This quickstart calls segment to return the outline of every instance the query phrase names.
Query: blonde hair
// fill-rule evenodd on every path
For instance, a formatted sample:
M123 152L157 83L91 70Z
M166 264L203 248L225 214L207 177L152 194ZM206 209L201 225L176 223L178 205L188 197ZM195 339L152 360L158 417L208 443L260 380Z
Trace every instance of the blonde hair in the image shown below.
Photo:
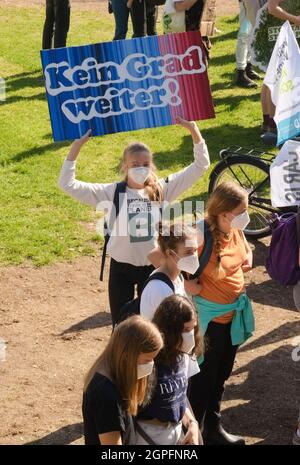
M92 366L85 377L84 390L85 392L96 372L100 372L108 376L116 386L124 402L124 407L131 415L137 415L138 406L144 402L146 396L148 381L147 377L137 380L137 362L138 358L141 353L150 353L161 350L163 346L163 339L157 327L151 322L144 319L140 315L135 315L125 320L116 327L105 349Z
M217 261L216 268L213 273L214 279L224 279L225 273L221 263L221 234L218 223L218 216L221 214L230 212L239 206L241 202L247 199L248 195L245 189L233 182L229 181L230 182L225 182L218 185L209 198L207 206L207 215L206 217L209 224L213 239L214 249L217 256Z
M135 142L128 145L124 150L121 165L122 172L124 168L128 155L136 155L142 152L147 152L150 157L150 173L145 183L145 189L151 201L157 201L161 202L163 199L163 194L162 187L159 182L159 180L156 174L156 167L153 161L153 155L150 149L146 144L139 142ZM125 179L127 182L127 175Z

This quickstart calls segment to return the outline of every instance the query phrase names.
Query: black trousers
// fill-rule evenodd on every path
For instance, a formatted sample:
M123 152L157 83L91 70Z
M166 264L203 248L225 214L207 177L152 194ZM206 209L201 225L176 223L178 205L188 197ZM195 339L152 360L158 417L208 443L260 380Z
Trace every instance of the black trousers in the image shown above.
M195 4L188 10L186 10L185 14L186 26L186 30L189 31L196 31L200 29L200 25L206 0L197 0Z
M138 37L142 37L146 35L157 35L156 27L157 15L158 10L156 6L151 5L147 0L134 0L131 9L131 17L133 28L133 38Z
M220 411L225 382L229 377L232 371L236 354L238 347L232 345L230 332L231 328L231 323L225 324L210 322L207 329L206 336L206 349L204 357L204 361L200 366L200 373L191 377L189 389L189 399L196 418L202 429L212 427L220 421Z
M135 297L135 286L137 286L138 295L140 295L144 284L154 269L153 265L147 266L135 266L130 264L118 262L111 258L109 277L109 299L112 321L113 327L118 319L119 312L123 305Z
M67 36L69 30L70 20L70 4L69 0L46 0L46 17L44 25L43 34L42 49L48 49L52 48L52 41L54 35L54 48L64 47L66 46Z

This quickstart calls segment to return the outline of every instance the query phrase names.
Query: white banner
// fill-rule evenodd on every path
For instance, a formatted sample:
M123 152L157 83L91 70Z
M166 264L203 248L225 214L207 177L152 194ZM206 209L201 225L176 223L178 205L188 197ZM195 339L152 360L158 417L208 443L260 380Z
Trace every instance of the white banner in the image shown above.
M274 104L276 106L275 121L277 125L278 134L277 145L300 134L300 50L293 31L288 20L282 27L276 42L270 62L267 71L264 82L271 89L271 97Z
M271 195L272 205L275 207L280 207L296 205L300 205L300 142L294 141L287 141L283 146L271 166L270 172L271 182Z

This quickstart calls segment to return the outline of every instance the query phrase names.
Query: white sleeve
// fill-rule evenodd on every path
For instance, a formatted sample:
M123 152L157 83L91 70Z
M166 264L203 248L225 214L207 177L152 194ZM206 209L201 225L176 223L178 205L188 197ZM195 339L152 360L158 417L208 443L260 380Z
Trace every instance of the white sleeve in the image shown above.
M171 202L173 201L194 184L205 172L208 168L210 164L210 160L208 150L205 141L203 141L197 144L194 144L194 162L190 165L184 169L176 173L172 174L168 177L168 182L164 181L162 182L163 188L163 196L165 201Z
M74 161L65 160L61 170L58 185L61 189L72 197L83 203L90 205L96 208L99 202L112 201L113 199L116 183L106 184L91 183L79 181L75 178L76 162Z
M152 320L154 316L156 310L162 301L167 297L173 295L172 289L165 283L157 279L156 279L149 282L144 289L142 293L140 305L140 313L144 318L148 320Z
M188 356L188 364L187 377L189 378L199 373L200 371L199 365L197 360L195 356Z

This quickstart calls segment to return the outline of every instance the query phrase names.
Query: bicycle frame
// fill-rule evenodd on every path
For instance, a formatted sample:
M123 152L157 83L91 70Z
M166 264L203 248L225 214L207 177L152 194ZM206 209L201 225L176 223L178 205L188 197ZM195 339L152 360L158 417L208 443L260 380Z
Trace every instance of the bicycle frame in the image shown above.
M252 149L238 146L231 146L227 148L222 150L221 150L219 154L220 158L226 162L226 158L230 157L239 156L246 156L255 158L259 158L267 164L270 165L276 157L276 155L272 153L261 150L256 149Z
M258 158L264 162L269 167L272 163L276 157L276 154L257 149L253 149L237 146L231 146L227 148L220 151L220 158L226 163L227 158L232 158L235 156L243 156L251 158ZM279 214L297 211L297 207L284 207L280 208L272 206L271 199L267 199L258 197L253 197L256 191L260 189L265 183L270 182L270 175L266 175L266 178L252 190L252 191L248 193L249 199L249 205L255 207L262 209L271 213L275 213ZM228 168L236 180L241 185L239 180L235 173L231 168L228 164ZM251 182L244 170L240 167L241 170L246 178Z

